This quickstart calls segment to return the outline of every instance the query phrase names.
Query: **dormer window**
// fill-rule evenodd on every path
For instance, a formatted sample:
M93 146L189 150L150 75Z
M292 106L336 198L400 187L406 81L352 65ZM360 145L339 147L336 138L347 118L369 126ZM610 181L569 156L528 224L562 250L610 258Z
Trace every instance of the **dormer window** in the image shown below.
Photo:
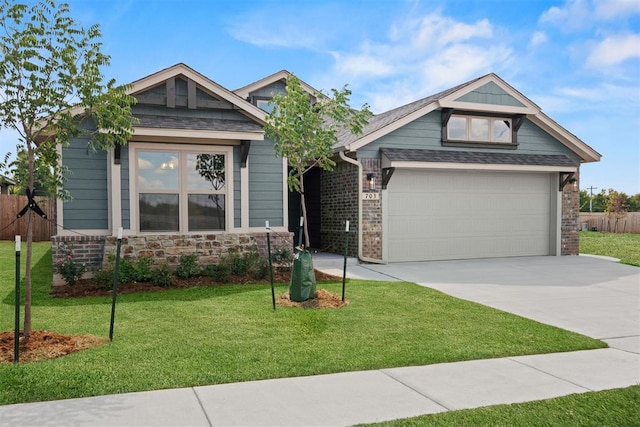
M513 149L517 147L517 132L524 119L524 115L503 116L498 114L480 114L472 112L455 112L450 109L442 109L442 142L444 146L478 147L483 146L487 148L509 148Z
M447 131L447 141L453 141L475 142L486 143L504 143L508 144L512 143L512 120L509 118L487 117L476 116L452 115L448 122Z

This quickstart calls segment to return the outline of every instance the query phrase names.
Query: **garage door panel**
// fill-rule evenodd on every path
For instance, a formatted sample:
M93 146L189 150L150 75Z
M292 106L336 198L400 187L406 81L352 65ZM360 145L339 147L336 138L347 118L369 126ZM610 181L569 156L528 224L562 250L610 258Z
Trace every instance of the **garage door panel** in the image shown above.
M411 261L513 256L549 255L550 215L550 174L491 172L429 171L421 170L396 170L391 180L387 191L389 215L387 224L388 254L389 261Z

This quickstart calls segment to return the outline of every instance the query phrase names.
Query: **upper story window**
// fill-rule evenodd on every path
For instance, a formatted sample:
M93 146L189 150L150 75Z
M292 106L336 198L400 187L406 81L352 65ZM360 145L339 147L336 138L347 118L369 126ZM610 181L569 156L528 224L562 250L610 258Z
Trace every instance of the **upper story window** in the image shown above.
M452 142L471 142L495 144L512 144L513 140L513 126L511 118L458 115L453 114L447 123L446 140Z
M255 100L256 106L264 111L269 114L275 108L275 104L271 103L270 104L271 99L267 99L266 98L262 99L257 99Z

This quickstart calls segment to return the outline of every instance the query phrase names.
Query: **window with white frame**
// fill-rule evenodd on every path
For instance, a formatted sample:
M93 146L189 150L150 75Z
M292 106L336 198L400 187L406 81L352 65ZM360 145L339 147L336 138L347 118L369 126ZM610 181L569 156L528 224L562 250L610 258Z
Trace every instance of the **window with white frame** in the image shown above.
M452 115L447 124L447 141L454 141L508 144L512 144L512 118L507 118L460 115Z
M138 226L140 232L184 232L225 230L227 225L228 199L228 183L230 154L229 150L213 150L186 148L157 149L146 146L139 147L136 151L135 189L137 206Z

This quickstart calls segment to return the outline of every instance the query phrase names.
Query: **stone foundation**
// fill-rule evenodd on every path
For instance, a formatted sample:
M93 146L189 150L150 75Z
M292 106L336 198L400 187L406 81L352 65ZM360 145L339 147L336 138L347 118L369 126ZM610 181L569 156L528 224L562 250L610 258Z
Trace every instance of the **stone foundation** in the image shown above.
M241 254L256 251L262 255L267 256L267 242L266 233L233 233L178 235L149 235L127 236L123 237L121 247L121 257L129 259L144 257L153 257L156 264L166 263L173 267L177 266L181 255L197 255L199 264L206 265L217 263L220 257L225 254L231 249L235 249ZM53 236L52 241L52 260L54 264L65 257L70 249L74 259L79 263L83 263L88 267L85 276L90 277L95 271L108 262L109 254L115 255L117 241L116 237L96 236ZM293 233L271 233L271 247L284 246L292 247L293 239ZM64 284L62 277L54 272L53 285L59 285Z

